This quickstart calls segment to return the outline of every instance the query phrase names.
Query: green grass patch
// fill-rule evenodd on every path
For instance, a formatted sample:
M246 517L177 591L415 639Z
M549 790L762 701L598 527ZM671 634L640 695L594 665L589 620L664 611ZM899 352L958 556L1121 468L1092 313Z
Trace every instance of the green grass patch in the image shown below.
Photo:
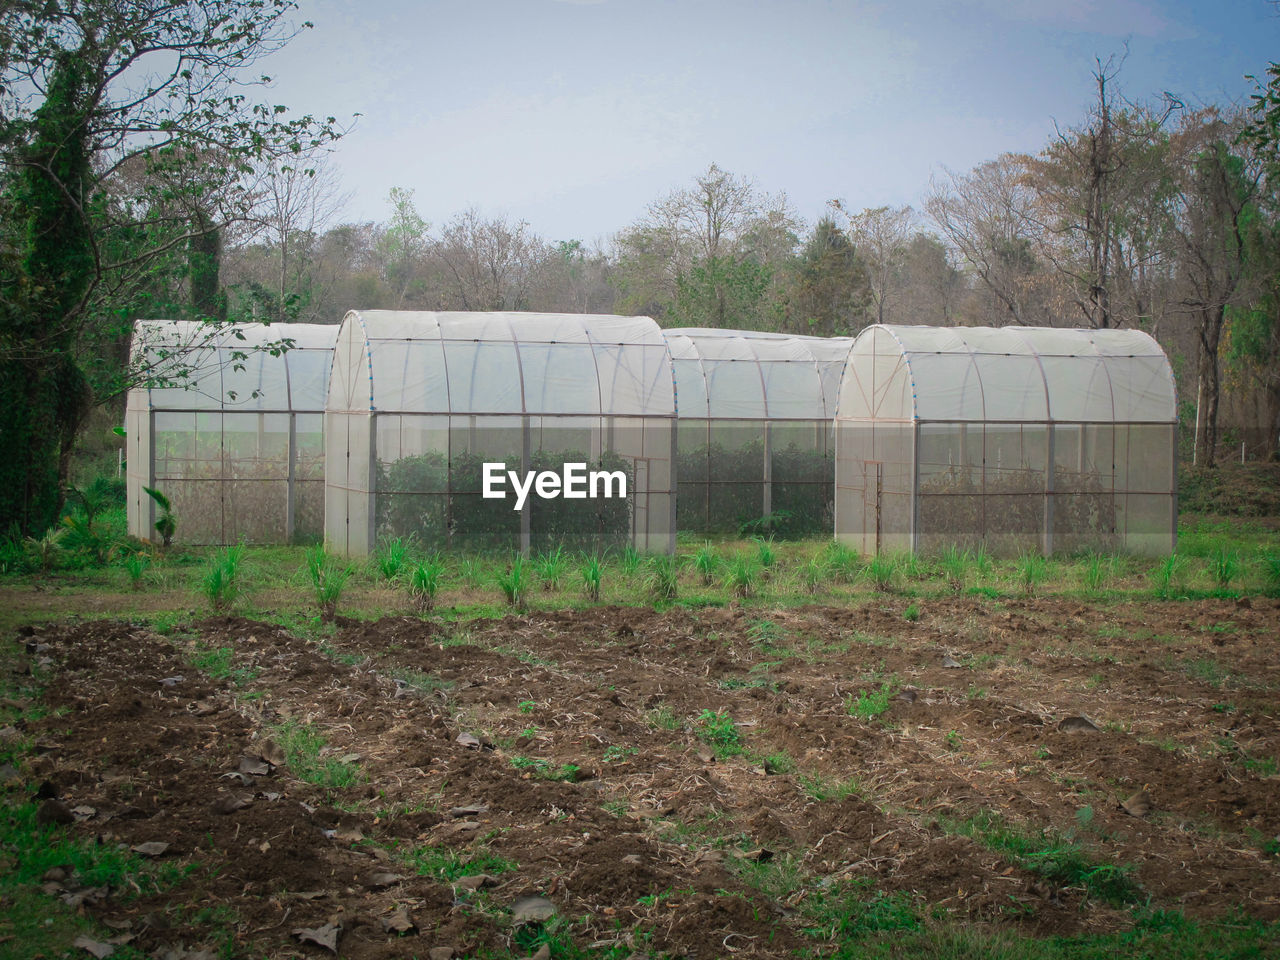
M215 681L228 681L239 687L243 687L257 678L259 672L255 667L239 666L234 665L234 650L230 647L209 647L199 643L188 657L192 665Z
M545 780L553 781L576 782L582 769L576 764L566 763L556 766L546 759L517 755L510 758L511 766L518 770L524 771Z
M482 874L497 876L518 869L516 863L487 850L461 852L441 847L414 847L398 853L399 858L421 876L432 877L445 882L452 882L467 876Z
M711 746L718 757L725 757L739 754L742 750L742 736L731 716L724 710L713 711L705 708L697 719L697 732L699 739Z
M1010 823L994 814L985 811L975 816L961 821L939 820L939 824L949 832L965 836L1002 855L1011 862L1060 886L1084 888L1090 895L1113 904L1135 903L1142 893L1132 878L1132 867L1101 861L1071 836L1051 830L1033 831Z
M885 681L875 690L862 690L855 696L851 694L845 700L845 708L849 715L869 722L875 720L889 709L891 699L896 693L897 685L892 681Z
M325 755L326 741L322 735L309 724L291 720L272 728L272 735L285 754L288 769L301 780L329 789L339 789L352 786L362 781L363 775L355 763L342 758Z

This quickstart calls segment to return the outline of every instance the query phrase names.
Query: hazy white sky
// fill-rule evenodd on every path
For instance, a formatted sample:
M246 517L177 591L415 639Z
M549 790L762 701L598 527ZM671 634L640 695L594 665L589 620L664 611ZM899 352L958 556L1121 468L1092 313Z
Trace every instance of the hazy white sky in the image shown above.
M932 176L947 168L961 172L1006 150L1036 152L1052 134L1054 120L1066 127L1080 120L1090 99L1094 58L1128 53L1117 85L1131 99L1153 99L1168 90L1190 105L1244 101L1270 60L1280 59L1280 8L1263 0L654 0L303 0L300 16L316 25L261 66L278 79L270 96L298 111L360 117L334 153L344 188L352 192L345 220L385 220L391 186L412 188L419 211L434 227L468 206L522 220L547 239L604 239L641 217L647 205L715 163L771 192L784 191L811 224L837 196L857 208L920 202Z

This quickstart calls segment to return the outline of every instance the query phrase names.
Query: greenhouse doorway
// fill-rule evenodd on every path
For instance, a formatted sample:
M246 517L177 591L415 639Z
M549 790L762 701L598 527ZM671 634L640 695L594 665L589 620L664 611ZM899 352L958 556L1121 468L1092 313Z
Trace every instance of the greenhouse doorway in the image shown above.
M865 515L872 520L872 524L868 524L874 531L874 549L877 554L882 550L883 461L864 461L865 469L865 479L864 483L865 499L864 507Z

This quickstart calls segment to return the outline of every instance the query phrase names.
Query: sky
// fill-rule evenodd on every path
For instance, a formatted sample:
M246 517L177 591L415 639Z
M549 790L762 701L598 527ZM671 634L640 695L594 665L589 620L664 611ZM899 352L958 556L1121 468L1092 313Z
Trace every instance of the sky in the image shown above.
M1124 58L1114 85L1131 101L1152 101L1167 90L1189 106L1245 102L1270 61L1280 59L1280 4L1257 0L546 0L300 0L298 18L315 24L259 66L274 78L268 98L297 112L332 115L352 127L331 156L349 198L340 219L386 221L391 187L411 188L417 210L435 229L465 208L528 223L544 239L601 243L644 216L650 203L693 182L712 162L768 193L785 192L799 216L812 225L837 197L851 208L909 204L919 209L932 179L967 170L1006 151L1037 152L1062 128L1082 122L1091 99L1095 59Z

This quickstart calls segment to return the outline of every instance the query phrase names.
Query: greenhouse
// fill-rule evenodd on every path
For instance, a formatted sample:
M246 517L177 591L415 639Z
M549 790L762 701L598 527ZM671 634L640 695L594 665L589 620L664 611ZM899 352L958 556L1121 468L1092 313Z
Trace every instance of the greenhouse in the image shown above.
M674 482L675 403L669 352L658 327L650 318L522 313L351 312L344 318L335 353L326 418L326 540L332 550L350 556L366 556L381 539L413 536L424 548L604 550L629 544L644 552L674 551Z
M690 328L665 330L671 351L678 393L678 524L680 529L701 533L734 533L755 530L791 537L830 532L833 520L834 470L832 428L838 384L853 339L794 336L772 333Z
M1175 389L1171 368L1159 345L1142 331L1035 328L947 328L877 325L862 331L849 355L836 414L836 537L863 552L983 547L994 553L1101 551L1162 555L1172 552L1176 536Z
M142 488L158 489L171 503L181 542L197 544L316 542L323 536L323 414L331 360L338 329L337 325L218 325L179 321L140 321L135 328L132 361L147 385L130 390L126 405L128 532L142 539L156 539L157 505Z

